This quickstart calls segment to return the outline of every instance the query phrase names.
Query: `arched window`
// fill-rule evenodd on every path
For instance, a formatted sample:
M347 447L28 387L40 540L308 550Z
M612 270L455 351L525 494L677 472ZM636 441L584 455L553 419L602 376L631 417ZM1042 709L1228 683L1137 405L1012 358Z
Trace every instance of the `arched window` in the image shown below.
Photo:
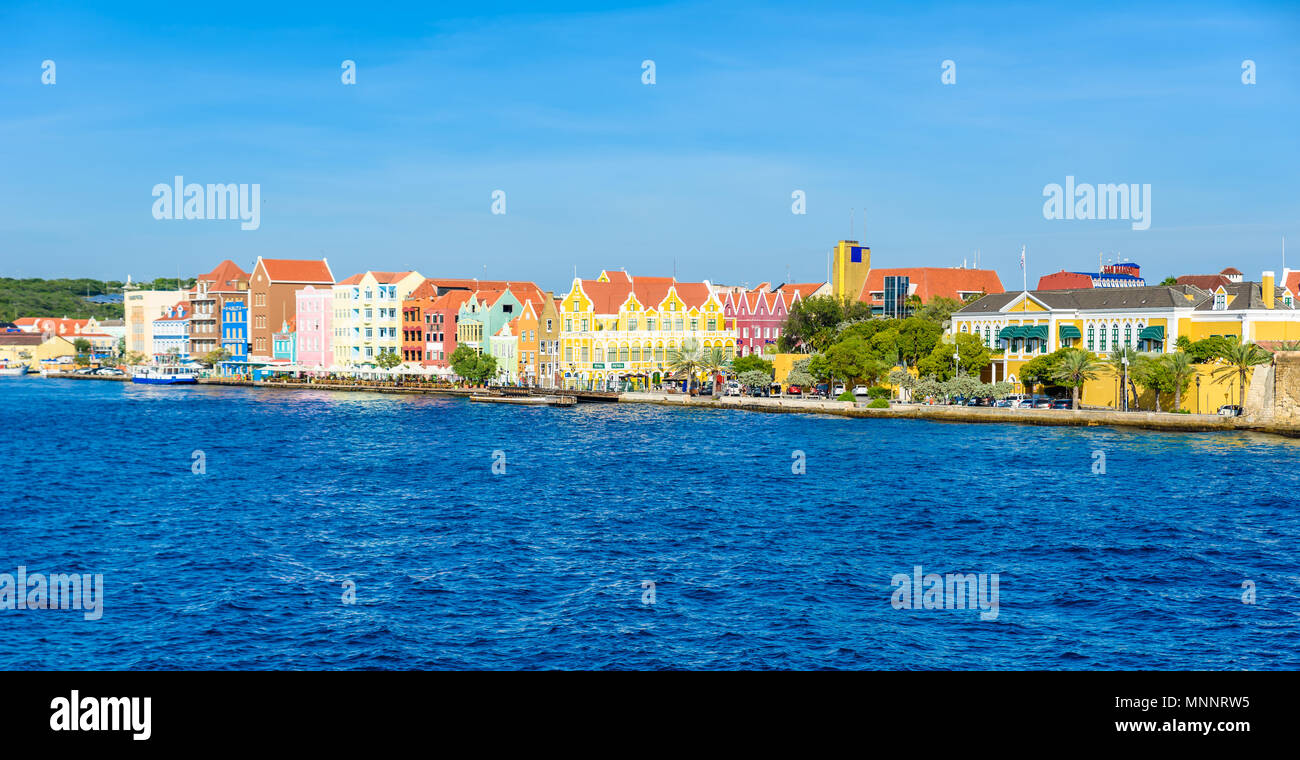
M1101 325L1099 328L1099 351L1104 352L1108 351L1107 334L1105 325Z
M992 348L993 346L990 327L986 325L984 329L984 337L986 346Z
M1112 345L1115 350L1120 349L1119 334L1119 327L1118 323L1112 323Z
M1132 324L1126 324L1124 329L1125 341L1125 347L1131 347L1132 343Z

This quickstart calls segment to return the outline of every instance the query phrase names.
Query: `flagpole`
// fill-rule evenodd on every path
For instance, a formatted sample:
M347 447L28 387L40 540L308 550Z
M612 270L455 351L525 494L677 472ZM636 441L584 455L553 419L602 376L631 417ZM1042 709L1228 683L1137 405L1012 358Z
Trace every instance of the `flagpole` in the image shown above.
M1026 248L1023 244L1020 263L1022 270L1022 278L1023 290L1027 293L1027 279L1026 256Z

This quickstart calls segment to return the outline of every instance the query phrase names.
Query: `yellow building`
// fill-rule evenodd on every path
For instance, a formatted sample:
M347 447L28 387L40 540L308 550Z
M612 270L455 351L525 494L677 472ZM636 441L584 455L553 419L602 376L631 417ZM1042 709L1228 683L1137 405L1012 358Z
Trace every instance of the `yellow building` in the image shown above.
M153 351L153 321L161 317L166 309L188 298L186 290L137 290L128 285L124 290L125 340L125 351L150 355Z
M837 242L832 252L831 294L838 298L856 301L858 299L870 271L871 252L869 247L860 245L855 240L842 240Z
M331 345L336 367L374 365L380 353L391 352L402 357L402 304L425 278L417 272L376 272L368 271L348 277L333 287L333 307Z
M1019 385L1019 371L1027 362L1066 346L1088 350L1105 359L1123 346L1141 352L1172 353L1180 336L1195 341L1214 336L1232 337L1251 342L1300 340L1300 312L1275 284L1271 272L1265 272L1261 282L1229 283L1209 292L1192 285L1030 291L987 295L953 314L949 333L973 334L993 351L993 363L984 373L985 381L1006 381ZM1236 398L1228 389L1236 387L1236 380L1211 382L1209 365L1198 368L1202 374L1199 394L1194 384L1185 395L1183 409L1204 412ZM1083 386L1083 403L1092 406L1114 406L1119 396L1119 380L1109 372Z
M596 280L575 279L569 292L560 299L560 367L565 389L647 388L668 382L671 371L668 361L668 353L693 337L703 349L721 348L729 358L735 354L735 324L724 316L721 301L709 282L679 282L670 277L633 277L624 272L602 272Z

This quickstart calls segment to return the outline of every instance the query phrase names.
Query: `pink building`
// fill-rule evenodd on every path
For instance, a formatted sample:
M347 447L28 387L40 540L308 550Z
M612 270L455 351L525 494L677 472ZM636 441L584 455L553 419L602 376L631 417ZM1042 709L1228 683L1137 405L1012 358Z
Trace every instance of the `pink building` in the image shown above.
M295 307L297 354L297 362L299 366L327 368L334 363L332 351L332 288L307 285L295 292Z
M728 321L734 320L738 356L761 354L769 344L774 349L789 310L801 297L800 290L795 288L768 291L766 282L753 290L728 293L723 300L724 313Z

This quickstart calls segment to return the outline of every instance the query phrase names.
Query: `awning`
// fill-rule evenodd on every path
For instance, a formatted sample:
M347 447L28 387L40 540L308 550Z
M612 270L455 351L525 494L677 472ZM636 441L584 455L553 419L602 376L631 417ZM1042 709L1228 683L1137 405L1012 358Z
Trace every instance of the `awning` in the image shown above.
M1081 339L1082 335L1080 329L1076 326L1068 324L1060 324L1058 330L1058 335L1061 340L1072 339Z
M998 336L1001 339L1011 339L1024 337L1023 332L1023 328L1019 326L1009 326L1001 329Z
M1138 338L1139 341L1144 340L1160 342L1164 343L1165 335L1165 331L1163 326L1149 326L1140 331Z
M1045 341L1048 340L1048 325L1032 325L1022 327L1022 337L1027 338L1034 338Z

